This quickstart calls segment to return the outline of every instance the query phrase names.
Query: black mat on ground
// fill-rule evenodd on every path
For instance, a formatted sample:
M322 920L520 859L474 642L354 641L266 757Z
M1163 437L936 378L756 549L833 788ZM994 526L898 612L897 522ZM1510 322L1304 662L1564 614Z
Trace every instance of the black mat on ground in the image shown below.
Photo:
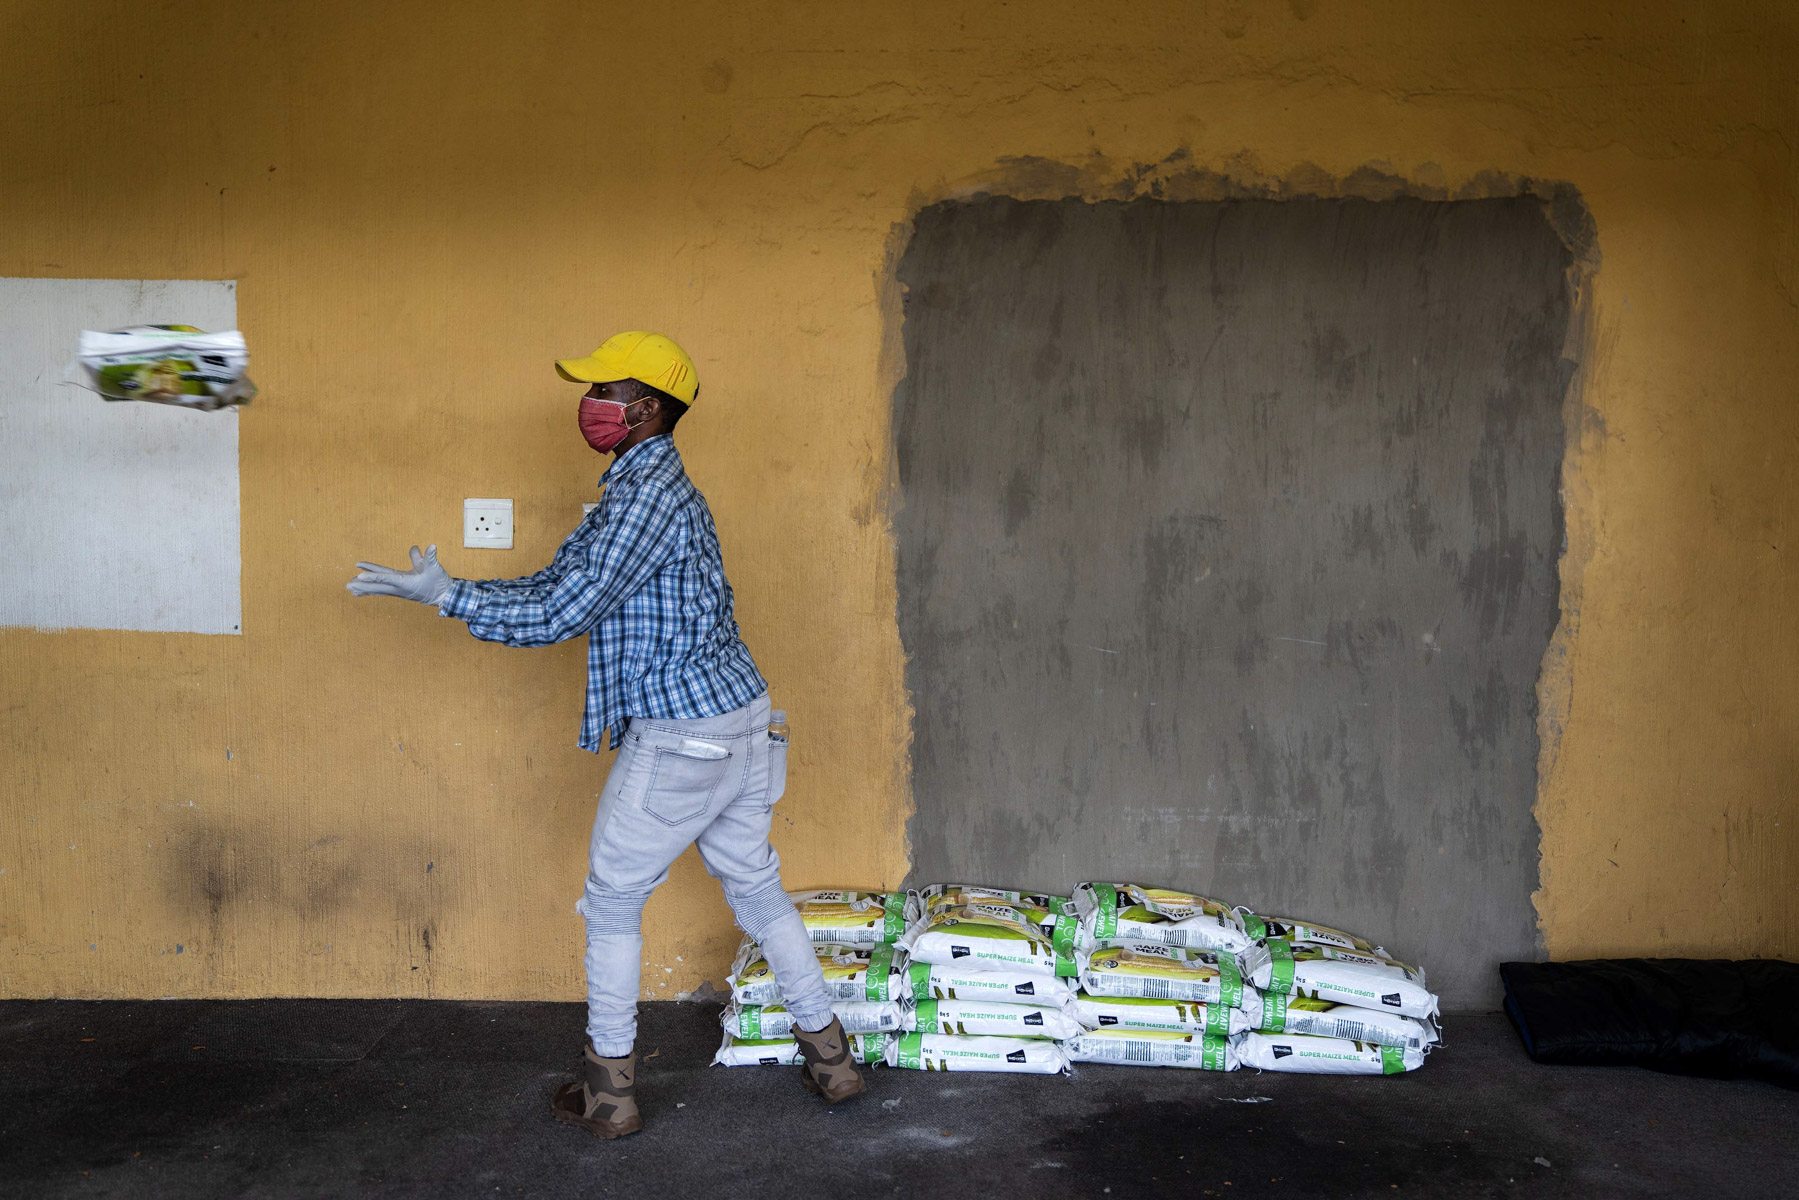
M1635 1065L1671 1073L1720 1078L1755 1078L1799 1089L1799 964L1770 960L1619 959L1550 963L1510 962L1501 965L1506 1010L1533 1060L1563 1065Z
M354 1000L0 1002L0 1197L36 1200L271 1198L694 1200L1058 1197L1367 1200L1371 1197L1572 1200L1799 1197L1799 1091L1619 1068L1573 1071L1533 1064L1500 1014L1449 1014L1442 1046L1419 1071L1394 1076L1335 1077L1088 1065L1064 1077L875 1070L868 1094L833 1109L803 1091L796 1068L710 1068L720 1034L716 1006L659 1002L643 1005L638 1076L646 1130L608 1143L552 1120L548 1098L576 1069L583 1005Z

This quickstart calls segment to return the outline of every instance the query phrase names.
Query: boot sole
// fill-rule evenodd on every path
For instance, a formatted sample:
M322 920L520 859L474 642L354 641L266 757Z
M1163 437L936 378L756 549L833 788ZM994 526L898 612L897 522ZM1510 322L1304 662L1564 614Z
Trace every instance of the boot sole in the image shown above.
M565 1106L568 1094L572 1092L575 1104L579 1103L580 1084L564 1085L552 1098L552 1115L559 1121L585 1130L600 1138L610 1140L626 1136L641 1131L643 1125L640 1117L620 1127L588 1118L577 1109Z
M859 1075L853 1087L833 1092L826 1092L814 1079L809 1070L802 1069L802 1081L807 1090L833 1104L860 1094L866 1090L866 1082Z

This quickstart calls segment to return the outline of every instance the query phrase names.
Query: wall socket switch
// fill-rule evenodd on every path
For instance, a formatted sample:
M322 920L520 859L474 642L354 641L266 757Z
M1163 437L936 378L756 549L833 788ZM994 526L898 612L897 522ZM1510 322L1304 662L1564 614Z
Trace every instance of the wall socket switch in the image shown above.
M513 545L513 501L508 499L470 498L464 500L464 547L469 548L511 549Z

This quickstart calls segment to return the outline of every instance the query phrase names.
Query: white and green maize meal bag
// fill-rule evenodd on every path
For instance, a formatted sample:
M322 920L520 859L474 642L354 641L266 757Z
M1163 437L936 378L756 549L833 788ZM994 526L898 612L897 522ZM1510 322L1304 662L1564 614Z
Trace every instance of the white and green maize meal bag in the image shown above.
M944 884L927 887L921 894L925 918L954 909L966 909L970 915L990 915L1027 924L1054 942L1059 927L1062 941L1070 951L1074 946L1078 916L1071 898L959 884Z
M805 1061L797 1041L790 1037L782 1039L745 1039L736 1037L727 1030L722 1043L713 1060L713 1065L730 1067L795 1065ZM872 1033L848 1036L853 1060L859 1064L881 1063L888 1051L891 1034Z
M814 944L866 948L897 943L905 932L921 915L920 901L915 894L903 891L875 892L848 890L814 890L789 893Z
M994 905L942 909L932 914L901 943L912 961L958 967L963 970L1006 970L1053 977L1073 978L1077 974L1072 924L1063 924L1047 931L1016 910L997 911Z
M739 1037L750 1040L786 1039L793 1037L794 1021L788 1010L782 1005L759 1006L732 1004L725 1007L720 1020L726 1030ZM833 1001L832 1011L839 1019L845 1032L849 1034L892 1032L899 1030L906 1018L900 1002Z
M1063 1039L1080 1033L1080 1023L1062 1007L991 1002L982 1000L935 999L914 1002L906 1016L906 1028L923 1033Z
M1406 964L1319 945L1294 946L1281 939L1272 939L1244 955L1244 970L1255 987L1261 991L1295 995L1399 1014L1424 1021L1437 1017L1439 999L1426 988L1422 971Z
M1237 1070L1238 1058L1230 1039L1213 1034L1194 1032L1104 1029L1086 1031L1062 1044L1071 1062L1148 1066L1164 1066L1223 1071Z
M1009 905L1027 905L1060 913L1069 903L1068 898L961 883L930 884L918 893L926 911L936 908L958 907L970 903L989 901Z
M1238 1007L1184 1000L1168 1000L1145 997L1102 997L1090 995L1083 991L1077 994L1070 1010L1082 1027L1091 1030L1135 1030L1210 1034L1224 1038L1252 1027L1250 1015Z
M994 1002L1062 1006L1074 996L1073 980L1021 970L1006 969L993 965L970 965L966 960L952 965L910 961L906 969L906 992L913 1000L942 999L985 1000Z
M1425 1051L1338 1038L1250 1032L1238 1036L1235 1048L1240 1065L1247 1068L1296 1073L1369 1075L1395 1074L1415 1070L1423 1064Z
M109 401L147 401L206 411L248 403L258 391L246 376L249 356L244 336L238 330L206 333L191 325L171 324L135 326L110 332L82 331L76 358L96 394Z
M1330 947L1388 960L1391 955L1368 939L1333 928L1289 918L1264 917L1241 907L1235 911L1247 934L1256 942L1278 937L1296 946L1304 944Z
M815 952L824 980L827 994L834 1002L855 1001L878 1003L894 1002L909 994L904 953L891 945L856 948L816 945ZM773 1005L783 1002L777 979L756 943L745 938L734 961L727 981L735 1002L741 1005Z
M1268 991L1261 994L1261 1004L1248 1017L1256 1031L1336 1038L1414 1049L1427 1050L1442 1039L1440 1031L1434 1020L1427 1022L1393 1012Z
M1247 986L1236 957L1228 952L1194 950L1165 945L1104 946L1085 955L1080 977L1082 989L1094 997L1141 997L1192 1001L1246 1008L1259 1001Z
M1080 883L1072 898L1078 914L1079 944L1084 950L1112 944L1148 942L1188 948L1238 953L1249 948L1254 940L1246 933L1236 913L1226 904L1195 894L1134 884Z
M887 1044L885 1061L888 1066L930 1071L1056 1074L1068 1070L1068 1059L1056 1041L1046 1039L948 1035L913 1032L897 1035Z

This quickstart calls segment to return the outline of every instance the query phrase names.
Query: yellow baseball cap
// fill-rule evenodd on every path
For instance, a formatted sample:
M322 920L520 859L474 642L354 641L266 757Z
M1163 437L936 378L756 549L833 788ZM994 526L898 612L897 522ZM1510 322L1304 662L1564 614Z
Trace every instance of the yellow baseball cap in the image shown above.
M563 378L576 382L595 383L614 382L629 378L637 380L691 405L697 392L697 372L691 359L674 341L663 335L640 331L629 331L612 336L586 357L556 361L556 368Z

